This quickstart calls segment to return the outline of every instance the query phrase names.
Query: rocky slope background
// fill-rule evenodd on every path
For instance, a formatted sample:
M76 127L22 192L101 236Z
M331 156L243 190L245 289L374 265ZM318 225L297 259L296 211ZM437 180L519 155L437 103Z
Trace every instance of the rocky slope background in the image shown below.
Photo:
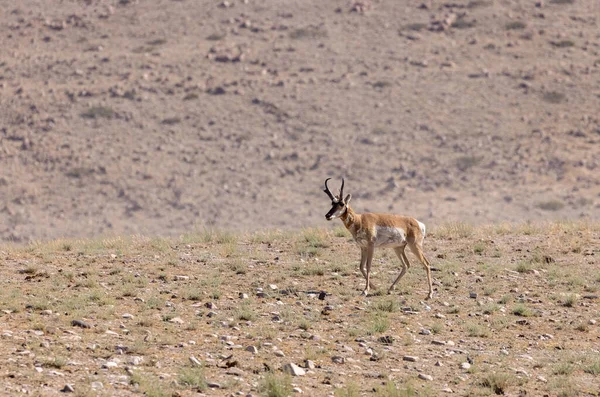
M495 1L491 0L427 1L306 1L82 0L1 2L0 8L0 239L20 242L60 237L129 234L175 235L205 228L248 230L323 225L329 202L321 190L325 177L346 178L346 191L353 194L354 209L410 214L431 225L458 220L474 223L572 218L600 219L600 65L599 2L592 0Z

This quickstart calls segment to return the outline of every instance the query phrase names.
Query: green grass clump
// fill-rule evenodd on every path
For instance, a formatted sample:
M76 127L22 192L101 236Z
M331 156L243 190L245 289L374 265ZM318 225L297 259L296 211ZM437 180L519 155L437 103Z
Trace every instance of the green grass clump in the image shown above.
M492 390L495 394L499 395L503 395L508 387L512 384L512 376L508 374L504 373L491 373L485 375L480 381L480 385L484 387Z
M519 304L513 308L512 313L512 314L523 317L529 317L533 315L533 313L530 309L523 305Z
M204 369L195 367L193 368L182 368L178 377L178 383L183 386L199 391L207 390L207 383L205 378Z
M292 393L291 378L289 375L281 375L270 372L265 376L259 387L259 391L263 397L288 397Z
M111 107L105 106L94 106L89 108L80 114L81 117L87 119L95 119L102 118L109 119L113 118L115 112Z

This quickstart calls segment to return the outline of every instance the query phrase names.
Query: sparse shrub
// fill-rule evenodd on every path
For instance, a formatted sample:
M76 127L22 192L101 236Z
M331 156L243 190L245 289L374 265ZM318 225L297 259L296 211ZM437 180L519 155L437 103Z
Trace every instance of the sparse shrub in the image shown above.
M471 337L488 337L490 333L489 329L486 327L476 323L468 323L466 327L467 329L468 335Z
M426 28L428 24L424 23L412 23L405 26L405 30L417 31L417 32L422 30Z
M159 39L156 39L148 41L147 44L151 46L155 46L162 45L167 43L167 40L163 38Z
M550 4L564 5L565 4L574 4L575 0L550 0Z
M484 252L486 247L484 242L479 241L473 244L473 252L480 255Z
M443 324L439 322L435 322L430 326L430 330L432 333L432 334L436 335L441 333L444 327L444 325Z
M223 39L226 37L226 33L213 33L206 37L206 40L213 41L218 41Z
M325 273L322 267L318 265L309 265L303 268L301 274L307 276L323 276Z
M559 104L563 102L566 98L565 94L555 91L550 91L548 92L544 92L542 96L542 99L546 102L553 104Z
M600 359L598 359L596 360L590 364L584 367L584 372L587 373L594 375L600 375Z
M561 210L564 206L563 202L559 200L551 200L547 201L536 203L536 207L546 211L557 211Z
M111 107L103 106L94 106L79 114L82 118L91 119L103 118L107 119L111 119L114 115L114 111Z
M459 170L463 172L464 172L477 165L480 164L483 159L483 156L461 156L456 159L456 165Z
M576 44L571 40L562 40L558 41L550 41L551 45L557 48L565 48L572 47Z
M553 369L553 374L556 375L569 375L575 370L575 366L572 363L568 362L557 363L556 365Z
M241 321L253 321L256 319L256 315L254 311L247 305L243 305L237 312L237 319Z
M187 93L183 98L184 101L195 100L199 98L199 95L196 93Z
M474 20L468 20L464 17L458 17L453 23L452 21L451 27L457 29L466 29L474 27L476 25L476 21Z
M489 388L497 395L501 395L505 394L506 389L511 385L512 376L508 374L504 373L491 373L486 375L480 380L480 385L484 387Z
M371 84L373 88L381 89L386 88L392 86L392 83L391 83L387 81L377 81Z
M567 295L562 297L562 298L560 301L561 305L565 307L573 307L577 301L577 295L573 294L569 294Z
M505 27L506 30L521 30L525 28L526 26L526 24L524 22L520 21L511 21L506 24Z
M390 323L389 319L383 315L380 314L373 316L372 320L370 323L369 329L367 330L367 334L372 335L385 332L389 329Z
M490 1L482 0L472 0L467 3L467 8L471 9L488 6L491 4Z
M334 397L359 397L360 395L360 390L357 384L352 382L343 387L344 388L337 388L334 393Z
M394 382L390 381L383 386L376 388L375 393L375 397L413 397L417 396L417 392L412 385L408 384L403 388L399 388Z
M261 396L268 397L288 397L292 393L291 378L289 375L280 375L270 372L265 377L261 383L259 387L259 391L261 394Z
M299 40L305 39L307 40L314 39L322 39L328 37L328 33L324 28L311 26L311 27L302 28L296 29L290 32L288 36L292 39Z
M581 322L583 323L579 323L575 328L575 330L582 332L588 332L589 330L589 326L585 323Z
M530 262L526 262L522 261L518 263L515 269L517 272L522 273L528 273L532 271L532 266Z
M161 121L161 124L166 125L175 125L181 123L181 118L179 117L172 117L170 118L166 118Z
M383 312L393 313L399 310L399 305L396 299L392 298L387 299L383 300L377 302L375 306L375 310L382 312Z
M44 361L43 364L44 367L60 369L64 367L67 363L67 359L63 357L54 357Z
M341 226L339 226L334 229L334 236L337 237L350 237L350 234L346 228Z
M528 308L525 306L521 304L520 304L516 306L515 307L512 312L515 315L525 317L529 317L533 315L532 311Z
M441 226L435 229L434 232L439 237L448 239L457 238L467 238L472 236L474 232L473 226L463 222L452 222Z
M203 368L193 367L195 368L183 368L180 372L178 378L178 383L184 386L189 387L195 390L202 391L206 389L207 385Z

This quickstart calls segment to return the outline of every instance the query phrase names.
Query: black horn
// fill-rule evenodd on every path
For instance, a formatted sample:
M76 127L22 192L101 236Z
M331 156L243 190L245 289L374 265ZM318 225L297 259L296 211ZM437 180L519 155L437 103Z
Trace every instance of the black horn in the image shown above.
M343 200L344 196L343 195L344 182L344 178L342 178L342 182L340 190L340 195L339 193L340 200Z
M335 199L333 195L327 185L328 180L332 179L331 178L327 178L325 181L325 187L324 191L329 197L333 202Z

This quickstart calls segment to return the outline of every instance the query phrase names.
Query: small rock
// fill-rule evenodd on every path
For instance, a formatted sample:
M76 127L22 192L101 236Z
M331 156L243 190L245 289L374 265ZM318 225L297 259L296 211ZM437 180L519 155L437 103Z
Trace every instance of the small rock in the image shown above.
M460 368L464 370L468 370L471 366L472 365L467 362L464 362L460 364Z
M478 294L474 292L470 292L469 297L472 299L476 299L478 296Z
M204 304L205 307L212 310L217 310L217 307L215 303L211 302L208 302Z
M202 367L202 363L194 356L190 356L189 359L193 366Z
M239 296L240 299L249 299L249 295L245 293L240 293Z
M305 368L310 369L312 370L316 368L316 367L315 363L311 360L305 360L304 365L305 363Z
M446 345L447 343L445 341L437 340L432 340L431 343L435 345Z
M40 314L43 315L52 315L53 311L52 313L52 310L42 310Z
M75 391L72 385L70 384L66 384L60 391L64 393L73 393Z
M445 388L441 390L444 392L447 393L454 393L452 389L450 388Z
M123 318L128 319L133 319L134 317L133 315L129 313L126 313L122 315Z
M280 357L285 357L285 355L283 351L279 350L275 350L274 352L275 356Z
M302 389L298 387L294 387L292 391L296 393L301 394L303 393L303 390Z
M518 369L514 372L518 375L524 375L526 377L530 377L530 375L523 369Z
M340 356L333 356L331 361L337 364L343 364L347 361L346 360L344 357Z
M91 325L81 320L72 320L71 325L83 328L91 328Z
M128 364L136 366L142 364L142 363L144 360L145 359L141 356L132 356L129 361Z
M278 286L274 284L270 284L269 287L272 291L274 291L278 289Z
M96 381L91 383L91 388L95 390L102 389L103 389L103 385L102 382Z
M323 300L325 299L327 295L326 292L322 291L321 291L318 297L319 300Z
M283 366L283 371L293 376L303 376L306 374L305 370L293 363L288 363Z
M184 324L184 321L179 317L175 317L171 319L168 321L171 323L181 324Z
M248 346L245 350L253 354L259 353L258 352L258 348L255 346Z
M181 275L175 275L174 277L174 281L182 281L189 280L190 277L189 276Z
M233 368L229 368L226 372L227 375L231 375L240 377L244 376L244 371L238 368L232 367Z
M217 316L217 313L213 311L211 311L207 313L206 316L210 318Z
M419 332L419 334L424 335L430 335L431 333L431 331L427 329L421 329Z
M446 316L440 313L437 313L433 316L436 318L441 319L445 319L446 317Z
M546 378L542 376L538 376L536 379L541 382L546 383L548 382Z
M416 356L404 356L403 359L403 361L414 362L418 361L420 359Z
M597 321L593 319L591 319L588 321L589 325L596 325Z
M437 362L433 365L440 367L445 365L440 361L435 361Z
M430 375L425 374L421 373L418 376L419 379L421 379L429 381L433 381L433 377Z
M107 369L115 368L119 366L118 365L116 362L111 361L104 363L102 366L102 368Z
M215 389L221 389L222 387L219 383L211 382L207 382L206 385L208 388Z

